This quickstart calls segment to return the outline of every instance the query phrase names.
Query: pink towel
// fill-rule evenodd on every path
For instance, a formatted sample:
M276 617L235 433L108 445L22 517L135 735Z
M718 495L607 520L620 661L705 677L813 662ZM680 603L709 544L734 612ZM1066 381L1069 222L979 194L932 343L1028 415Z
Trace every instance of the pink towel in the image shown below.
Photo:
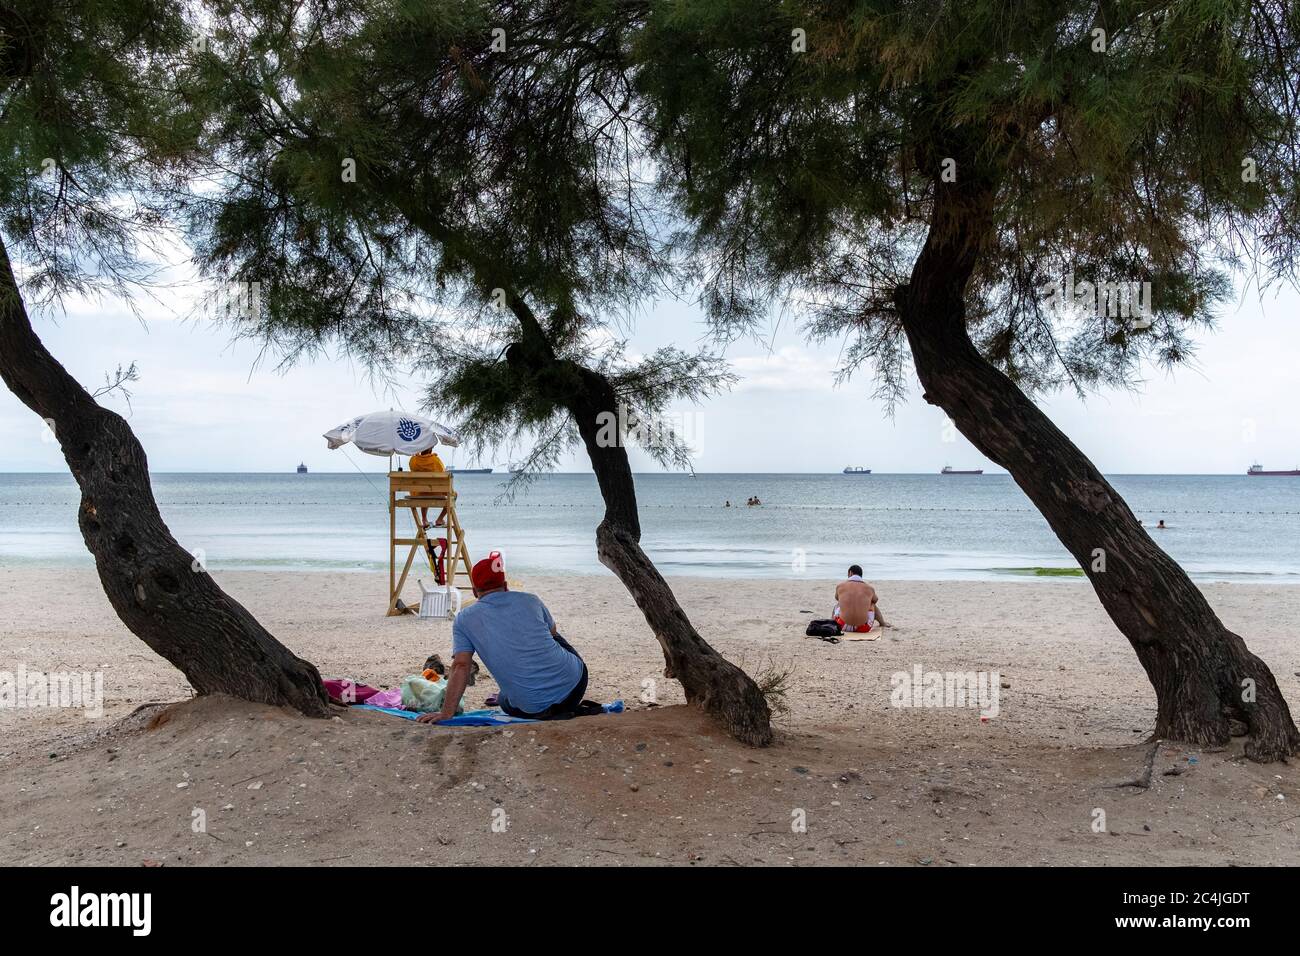
M377 689L363 684L357 684L347 679L326 679L322 682L331 700L344 704L356 704L367 703L376 695L380 693ZM400 700L400 690L398 694Z
M378 691L365 702L372 706L402 709L402 704L401 700L402 696L401 688L397 687L382 691Z

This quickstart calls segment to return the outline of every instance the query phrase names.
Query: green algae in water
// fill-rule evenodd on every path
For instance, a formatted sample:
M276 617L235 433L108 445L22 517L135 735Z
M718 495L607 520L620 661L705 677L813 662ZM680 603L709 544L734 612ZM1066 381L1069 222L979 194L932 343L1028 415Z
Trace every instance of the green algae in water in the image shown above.
M1079 568L1037 567L1029 567L1025 568L1010 568L998 569L1008 573L1024 575L1050 577L1084 577L1084 572Z

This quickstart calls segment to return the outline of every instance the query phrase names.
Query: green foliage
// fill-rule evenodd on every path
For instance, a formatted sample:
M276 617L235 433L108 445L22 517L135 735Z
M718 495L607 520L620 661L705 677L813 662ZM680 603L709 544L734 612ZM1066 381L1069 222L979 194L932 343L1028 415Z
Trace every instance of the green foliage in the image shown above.
M932 198L945 159L955 159L957 183L993 183L995 223L968 293L971 334L987 355L1028 388L1133 383L1144 358L1171 366L1190 357L1189 329L1210 323L1237 270L1265 281L1295 276L1299 189L1300 14L1292 3L1236 0L1005 3L988 0L843 0L827 3L721 1L651 5L635 45L636 75L664 184L691 220L690 245L715 323L723 334L744 333L761 320L774 297L791 296L808 317L814 338L846 338L847 371L874 362L887 398L900 394L907 352L893 302L925 235L946 225L934 220ZM1151 282L1155 310L1150 328L1138 329L1088 312L1049 313L1042 290L1071 274L1095 282ZM807 52L790 49L794 29L806 30ZM1248 159L1259 175L1243 175Z
M756 332L777 299L795 306L813 339L844 339L844 374L873 365L884 399L902 393L909 354L894 302L926 237L947 226L933 214L937 178L949 159L959 183L994 190L993 221L969 289L969 330L983 352L1027 388L1135 383L1145 360L1172 365L1192 358L1190 331L1209 322L1241 273L1266 282L1294 276L1299 205L1300 13L1281 0L1109 0L1099 3L906 0L493 1L489 0L209 0L187 25L176 3L55 1L0 4L0 225L31 290L52 296L101 281L120 285L146 273L137 247L166 225L161 213L183 216L200 265L215 282L259 282L262 310L231 317L239 332L266 341L286 362L336 343L380 374L428 376L430 403L452 410L493 444L540 438L531 462L543 467L575 438L564 414L565 376L545 379L505 360L508 346L541 342L559 361L602 373L646 416L729 384L714 355L673 350L632 363L623 345L629 315L662 295L698 294L719 341ZM1146 329L1085 310L1048 311L1043 290L1071 276L1096 283L1150 282L1154 316ZM671 442L654 453L679 462L684 448Z
M651 357L639 365L624 359L619 331L624 317L669 281L671 249L663 237L661 202L636 131L626 115L632 91L620 64L626 13L620 4L450 2L435 4L365 2L304 4L257 0L213 5L210 48L190 79L211 117L205 141L214 158L211 185L183 202L202 266L218 282L259 282L263 309L256 315L235 317L240 333L265 340L289 360L336 343L377 370L402 364L432 380L429 404L456 414L471 438L490 445L537 439L523 469L546 466L576 437L564 413L565 383L541 379L504 361L506 347L527 338L541 340L555 357L609 375L644 415L726 383L711 355ZM685 448L672 443L648 450L665 460L680 460Z
M0 9L0 231L23 279L25 293L36 302L105 285L118 288L149 273L140 247L164 225L152 201L159 188L175 181L192 157L198 121L174 81L177 60L186 53L191 36L176 3L143 0L6 0Z

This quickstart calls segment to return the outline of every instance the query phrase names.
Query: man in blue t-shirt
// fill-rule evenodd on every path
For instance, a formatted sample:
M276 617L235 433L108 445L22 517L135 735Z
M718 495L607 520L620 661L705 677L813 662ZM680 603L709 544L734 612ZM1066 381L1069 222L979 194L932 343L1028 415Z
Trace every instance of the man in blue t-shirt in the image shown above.
M559 634L552 616L538 596L508 590L500 553L496 552L472 566L471 581L476 602L458 613L453 622L453 660L443 712L418 717L419 722L431 723L452 717L468 682L473 655L477 654L499 685L498 706L510 716L549 719L571 716L582 702L588 683L587 667L578 654Z

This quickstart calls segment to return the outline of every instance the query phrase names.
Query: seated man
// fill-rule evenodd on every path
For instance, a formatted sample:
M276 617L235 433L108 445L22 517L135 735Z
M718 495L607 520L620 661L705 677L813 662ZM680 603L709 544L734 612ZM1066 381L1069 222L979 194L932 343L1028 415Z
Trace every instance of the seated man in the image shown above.
M848 578L836 586L835 595L836 605L832 616L845 632L868 632L876 621L883 628L888 626L878 606L878 596L874 588L863 580L861 567L855 564L848 569Z
M540 599L530 593L509 591L500 554L496 552L474 564L471 573L472 592L478 600L458 613L453 622L453 662L443 712L418 717L419 722L431 723L450 718L467 685L473 656L476 652L499 685L498 706L510 716L546 720L573 716L584 698L588 682L588 669L576 651L559 635L553 618Z
M446 468L440 456L431 448L410 457L409 462L410 472L445 472ZM426 547L434 573L436 584L444 584L443 565L442 559L445 555L446 538L427 538ZM427 536L430 530L428 518L428 508L419 508L419 519L422 530ZM447 509L443 507L434 523L433 527L443 527L446 519Z
M430 448L409 458L409 464L411 472L445 472L446 468L440 457ZM427 508L421 508L421 521L425 532L429 530ZM446 516L446 508L443 508L433 526L443 527Z

